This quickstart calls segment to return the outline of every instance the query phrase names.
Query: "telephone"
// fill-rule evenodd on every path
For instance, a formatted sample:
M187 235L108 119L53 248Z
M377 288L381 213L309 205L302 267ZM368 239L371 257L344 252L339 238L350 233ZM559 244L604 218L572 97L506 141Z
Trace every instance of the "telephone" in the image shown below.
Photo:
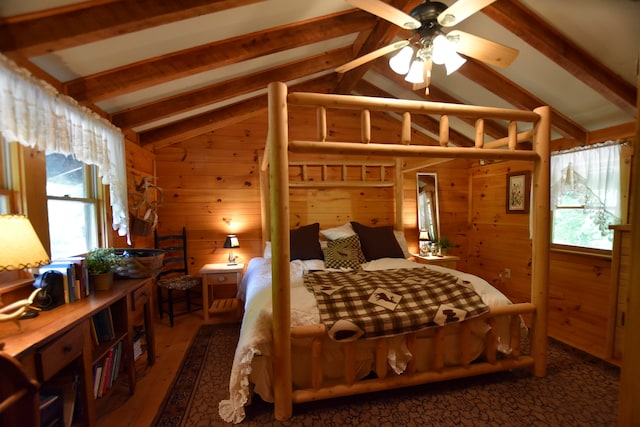
M37 276L33 285L36 288L40 288L43 290L37 294L33 302L33 306L45 310L49 310L64 304L64 285L63 274L57 271L49 270Z

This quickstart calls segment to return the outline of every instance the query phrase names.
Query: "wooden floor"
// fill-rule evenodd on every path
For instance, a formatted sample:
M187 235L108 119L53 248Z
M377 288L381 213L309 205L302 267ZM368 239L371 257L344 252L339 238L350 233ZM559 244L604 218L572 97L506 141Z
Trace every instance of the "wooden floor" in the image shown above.
M129 396L125 387L110 396L106 406L101 401L98 405L98 427L116 426L120 427L135 426L150 426L174 378L176 372L180 365L184 355L194 337L196 332L203 322L202 310L176 317L173 328L169 327L169 322L167 316L161 321L157 314L155 321L156 347L157 356L155 364L149 368L144 367L138 371L139 375L134 396Z

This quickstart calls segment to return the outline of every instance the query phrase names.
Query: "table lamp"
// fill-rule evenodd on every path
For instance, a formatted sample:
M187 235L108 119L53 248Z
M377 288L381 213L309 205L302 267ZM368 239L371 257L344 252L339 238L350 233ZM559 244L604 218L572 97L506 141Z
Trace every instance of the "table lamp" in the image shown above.
M0 272L21 270L29 268L36 268L48 264L50 260L48 255L27 217L23 215L0 215ZM29 306L40 289L36 289L28 299L20 300L3 308L0 300L0 321L14 320L20 328L19 319Z
M227 235L225 242L223 246L225 248L230 249L228 257L228 265L236 265L236 256L234 256L233 252L233 248L238 248L240 247L238 239L236 235Z

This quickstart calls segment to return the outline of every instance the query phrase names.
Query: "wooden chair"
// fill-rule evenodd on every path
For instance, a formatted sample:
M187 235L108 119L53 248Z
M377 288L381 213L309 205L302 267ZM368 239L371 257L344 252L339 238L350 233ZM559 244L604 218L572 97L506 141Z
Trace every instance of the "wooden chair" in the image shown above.
M21 365L16 359L4 351L0 351L0 426L40 426L39 385L35 379L30 378ZM2 343L0 343L1 350Z
M156 249L160 249L165 251L163 262L163 268L157 277L157 285L158 303L161 320L165 311L169 316L171 328L174 324L174 317L180 314L190 313L193 305L202 308L201 304L194 303L192 300L192 289L197 288L202 289L202 278L189 275L188 268L186 228L183 226L181 234L159 236L157 230L154 230L154 240ZM174 310L175 304L179 300L184 300L186 303L186 311L182 313L176 314ZM167 306L165 310L163 293L163 289L166 290L167 298ZM183 297L176 299L174 293L179 292L185 293Z

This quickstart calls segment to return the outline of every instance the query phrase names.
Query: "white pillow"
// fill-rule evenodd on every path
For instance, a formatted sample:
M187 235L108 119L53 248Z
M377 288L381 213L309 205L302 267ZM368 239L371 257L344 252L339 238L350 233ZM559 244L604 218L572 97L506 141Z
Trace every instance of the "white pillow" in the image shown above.
M340 226L323 230L320 230L320 235L324 237L329 240L335 240L345 238L356 234L352 227L350 223L345 224Z
M395 230L394 229L394 234L402 250L405 257L405 258L409 258L412 256L408 248L408 244L404 235L403 231Z

